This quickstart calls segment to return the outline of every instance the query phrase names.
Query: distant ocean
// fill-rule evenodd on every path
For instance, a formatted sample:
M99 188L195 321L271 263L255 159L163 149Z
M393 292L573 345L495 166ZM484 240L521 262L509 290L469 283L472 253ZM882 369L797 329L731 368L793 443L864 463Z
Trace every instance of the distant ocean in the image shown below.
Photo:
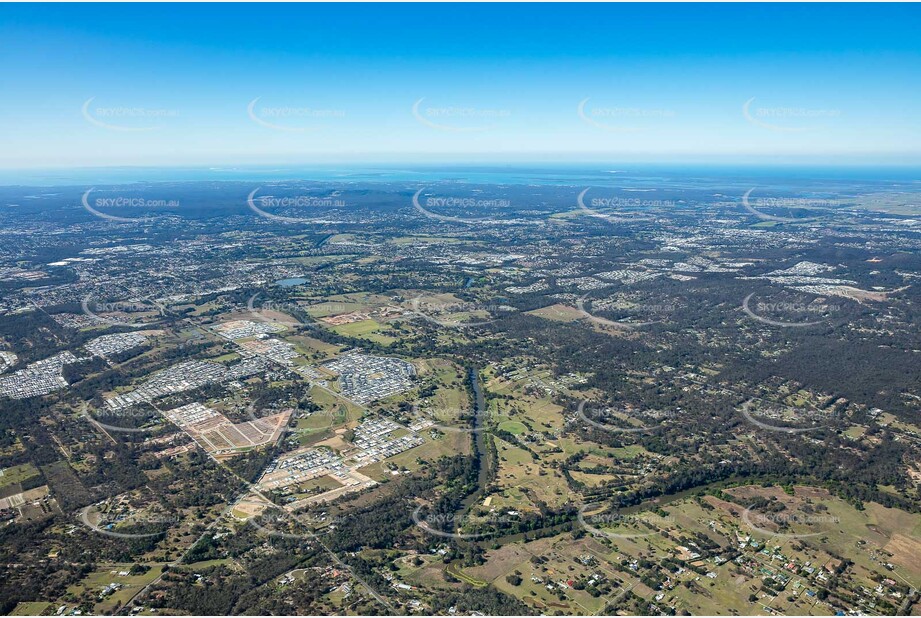
M341 183L395 182L420 184L446 182L492 185L614 186L640 189L668 186L675 188L705 189L715 184L749 186L762 183L776 187L801 185L805 181L833 184L864 184L894 190L921 190L921 169L908 167L808 166L753 166L648 164L572 165L522 165L505 166L404 166L391 168L367 166L323 166L301 167L251 166L231 167L164 167L82 168L47 170L0 170L0 186L75 186L82 187L142 183L227 181L266 182L296 180Z

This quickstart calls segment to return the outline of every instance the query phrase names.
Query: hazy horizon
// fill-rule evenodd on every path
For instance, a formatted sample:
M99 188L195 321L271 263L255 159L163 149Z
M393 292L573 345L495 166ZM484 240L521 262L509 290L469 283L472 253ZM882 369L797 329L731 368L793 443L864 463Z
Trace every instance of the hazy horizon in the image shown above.
M37 6L6 5L0 25L4 81L13 93L0 103L0 131L6 147L0 155L0 169L136 166L299 165L333 161L348 165L415 160L473 164L509 161L777 161L885 165L921 163L921 46L914 31L920 9L915 5L723 5L706 7L671 5L491 5L363 5L364 20L354 20L353 9L340 5L226 7L218 14L198 5L178 5L156 12L143 5L59 6L52 13Z

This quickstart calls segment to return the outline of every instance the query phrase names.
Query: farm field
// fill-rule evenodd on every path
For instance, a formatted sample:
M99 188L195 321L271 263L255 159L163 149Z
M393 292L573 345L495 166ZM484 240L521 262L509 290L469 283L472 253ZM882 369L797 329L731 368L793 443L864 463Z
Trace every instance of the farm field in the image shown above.
M527 312L530 315L534 315L551 321L568 322L572 322L585 319L585 315L576 308L568 305L560 304L556 304Z
M93 612L99 614L110 613L133 597L138 591L161 575L163 566L159 564L145 564L141 566L148 570L143 574L130 575L131 564L108 564L100 566L77 584L69 587L67 591L72 598L85 599L93 603ZM103 595L104 590L113 584L117 584L118 589ZM73 608L72 604L62 600L52 605L66 605Z

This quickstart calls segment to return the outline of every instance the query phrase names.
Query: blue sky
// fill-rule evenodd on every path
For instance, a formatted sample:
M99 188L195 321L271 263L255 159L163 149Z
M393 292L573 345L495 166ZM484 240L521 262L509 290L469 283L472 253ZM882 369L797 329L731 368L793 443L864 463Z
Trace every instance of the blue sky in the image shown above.
M921 157L921 8L917 5L811 4L677 5L524 4L280 5L4 5L0 5L0 144L0 168L129 165L203 165L353 162L682 161L797 161L919 164Z

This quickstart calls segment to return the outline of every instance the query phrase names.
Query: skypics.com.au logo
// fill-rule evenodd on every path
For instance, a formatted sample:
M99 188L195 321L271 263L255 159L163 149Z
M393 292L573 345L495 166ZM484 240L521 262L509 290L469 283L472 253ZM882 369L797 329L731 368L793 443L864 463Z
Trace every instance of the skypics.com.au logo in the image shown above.
M475 426L476 412L473 408L464 408L446 407L421 401L414 401L411 406L411 413L412 423L419 431L433 428L445 433L478 433L491 431L484 425Z
M589 125L602 130L611 132L634 133L646 130L645 126L638 126L638 122L645 123L651 120L660 121L674 118L676 114L673 110L658 108L630 107L600 107L596 106L588 107L591 97L581 100L577 107L577 114L582 121Z
M306 540L315 540L317 536L314 530L321 528L333 529L348 520L347 516L331 516L325 513L314 513L310 512L297 514L283 514L272 509L250 519L249 523L262 534L270 537L301 541Z
M775 107L752 107L757 97L752 97L742 104L742 114L745 119L752 124L775 132L792 133L799 133L820 128L824 122L842 117L841 111L836 109L827 109L779 106Z
M337 209L346 207L346 201L337 197L325 197L304 195L281 197L269 195L259 197L257 206L256 193L261 190L260 186L249 193L247 197L247 205L258 216L277 222L292 224L306 224L325 223L332 222L314 217L309 218L280 215L264 210L268 208L277 208L289 210L293 209L300 210L314 210Z
M630 419L634 416L626 412L619 412L608 409L590 409L586 411L589 401L584 399L578 404L575 417L578 421L586 424L596 429L610 433L634 434L651 432L660 429L663 425L632 425L621 417ZM616 425L608 421L616 420L625 423L626 426Z
M610 327L620 330L632 330L663 322L662 320L644 321L616 321L595 315L586 308L586 302L590 302L594 308L594 302L589 297L589 293L575 300L577 310L587 319L602 326ZM677 309L677 305L670 303L631 303L631 310L638 314L649 315L661 315L666 316L672 314Z
M789 426L774 424L780 422L795 422L801 424L807 421L811 421L818 416L818 412L799 409L787 408L773 404L756 407L755 402L751 400L741 404L738 409L747 422L763 430L779 433L796 434L820 430L827 427L827 424L820 424L807 427L801 426Z
M423 125L443 132L460 133L477 133L493 129L497 123L508 118L512 115L510 110L482 108L469 106L423 107L424 97L417 100L411 108L411 112L416 121Z
M114 425L109 422L102 421L99 417L92 414L87 403L83 403L81 409L81 415L86 418L89 422L107 433L123 433L130 434L155 433L163 429L164 423L159 414L153 415L150 410L146 410L142 407L137 405L115 411L107 410L101 417L114 420L123 420L128 419L138 425L137 427Z
M826 535L832 532L840 532L840 518L826 513L808 513L790 512L786 510L770 512L759 512L757 506L753 505L746 508L742 513L741 518L746 527L758 533L772 537L776 537L788 539L798 539ZM792 528L800 528L803 532L782 532Z
M822 218L839 211L845 203L841 200L828 198L789 197L759 197L753 198L752 193L757 189L753 187L744 193L741 200L744 209L749 213L763 220L778 223L813 223ZM801 217L789 217L769 214L765 211L777 211L779 210L807 212L807 216Z
M151 199L135 196L98 197L90 202L90 195L96 188L91 188L84 193L81 198L81 203L84 209L91 214L103 220L125 223L148 223L154 221L160 217L130 217L122 215L115 215L99 210L100 208L109 209L132 209L147 212L152 209L173 208L178 208L180 204L179 200Z
M146 513L133 510L118 514L102 513L96 510L91 505L84 508L79 514L78 519L84 526L97 533L120 539L138 539L162 536L168 533L170 529L182 523L182 518L175 515ZM139 528L144 531L132 532L125 532L133 528ZM148 532L152 528L156 530Z
M469 328L486 325L495 322L498 318L489 318L490 315L513 312L516 308L505 305L497 305L466 301L454 301L446 302L433 299L426 299L423 294L411 300L410 305L414 313L429 322L447 328Z
M634 222L655 220L653 216L643 214L637 210L652 208L672 208L676 206L676 202L668 200L644 200L637 198L609 197L594 197L589 200L589 206L585 200L587 193L593 188L589 187L583 190L577 197L577 205L583 214L613 222Z
M582 528L593 535L613 539L630 539L646 537L658 534L663 529L676 523L672 516L663 516L653 512L626 513L610 512L602 512L589 515L588 512L603 508L602 503L590 503L584 505L579 509L577 517L578 522Z
M830 324L834 320L844 318L844 305L816 301L806 302L778 301L767 301L753 300L757 293L750 293L743 300L741 308L747 316L762 323L781 328L804 328ZM802 319L804 318L820 318L818 319ZM777 319L781 317L788 319Z
M438 537L464 540L481 539L492 535L504 526L519 521L518 513L514 511L507 511L503 513L492 512L477 516L473 516L468 513L460 516L454 513L438 513L430 512L422 515L423 507L419 506L411 512L411 517L416 526L427 534ZM461 532L468 529L485 530L481 532Z
M256 292L247 300L247 310L255 320L271 324L276 324L290 328L314 328L311 323L295 319L297 314L306 314L306 309L297 303L289 301L260 300L260 293ZM331 303L331 312L336 310L335 303ZM342 312L350 310L346 308ZM346 304L341 306L348 307Z
M286 424L282 425L283 419L277 419L272 429L282 434L287 433L298 435L319 432L346 424L349 419L345 406L312 411L298 414L289 407L285 410L279 409L257 409L256 404L251 404L246 407L246 412L251 422L258 423L264 425L268 422L268 417L278 415L288 411L293 411ZM302 429L291 425L291 421L298 418L309 419L309 427Z
M425 189L420 189L412 196L412 203L415 210L426 217L438 221L471 225L486 223L503 223L494 217L470 217L440 214L432 209L448 210L456 212L460 210L465 211L472 209L507 209L511 207L511 202L506 199L485 199L470 197L458 197L454 196L442 197L430 196L420 199Z
M247 109L248 118L257 125L276 131L295 133L300 133L318 128L321 122L345 118L346 112L340 109L325 109L309 107L287 106L272 107L264 106L256 106L262 97L257 97L249 102Z
M81 114L86 121L94 126L112 131L123 132L144 132L156 130L161 127L164 120L178 117L180 113L176 110L139 107L111 106L107 107L99 106L93 106L96 97L91 97L85 101L81 108Z
M102 324L132 328L150 328L155 326L161 321L160 317L151 317L150 313L161 317L164 309L153 301L142 299L134 299L102 302L95 300L92 291L81 302L81 307L84 314L94 321ZM131 316L138 314L145 314L144 320L135 320ZM113 315L118 317L107 317L101 314Z

